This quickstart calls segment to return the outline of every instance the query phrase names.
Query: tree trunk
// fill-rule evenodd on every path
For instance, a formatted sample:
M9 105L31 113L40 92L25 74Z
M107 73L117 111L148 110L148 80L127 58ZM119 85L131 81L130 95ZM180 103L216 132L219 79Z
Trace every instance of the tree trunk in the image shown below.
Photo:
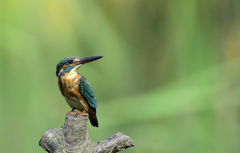
M39 145L48 152L51 153L114 153L130 147L134 146L133 141L130 137L123 134L123 133L119 132L114 135L111 136L104 140L102 140L96 143L91 140L88 134L87 121L88 123L88 115L87 113L78 115L76 113L78 112L71 112L66 118L65 124L63 126L56 128L51 128L44 133L39 142Z

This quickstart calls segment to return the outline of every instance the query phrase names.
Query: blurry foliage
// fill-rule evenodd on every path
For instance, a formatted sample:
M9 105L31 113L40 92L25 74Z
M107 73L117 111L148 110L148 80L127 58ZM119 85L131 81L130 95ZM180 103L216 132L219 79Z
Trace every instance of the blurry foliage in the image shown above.
M2 0L0 4L0 79L0 94L1 98L0 107L1 122L0 127L0 152L8 153L23 152L29 152L39 153L45 151L38 146L39 139L48 128L61 126L64 122L65 113L70 110L58 88L55 72L55 66L63 58L69 56L79 56L83 57L103 55L103 59L83 66L79 71L90 81L98 101L98 115L100 127L96 128L89 127L89 133L94 141L98 141L120 131L132 137L136 146L122 152L141 152L188 153L239 152L240 134L239 112L240 90L240 1L236 0L200 1L195 0L173 1L148 1L140 0L124 1L120 0L84 1L46 0L40 1L18 0Z

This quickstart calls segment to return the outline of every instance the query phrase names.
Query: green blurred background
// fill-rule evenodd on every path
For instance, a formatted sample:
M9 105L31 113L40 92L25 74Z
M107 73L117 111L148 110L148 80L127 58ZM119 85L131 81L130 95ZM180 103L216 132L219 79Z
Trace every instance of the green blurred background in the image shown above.
M45 153L43 149L38 146L38 142L45 131L52 127L58 127L64 124L65 115L70 109L59 91L55 71L57 63L63 58L69 56L79 56L83 57L103 55L104 59L85 65L78 71L90 81L98 101L98 116L100 127L94 129L89 123L89 132L92 139L96 142L120 131L129 136L134 140L135 147L122 151L126 153L143 153L147 152L178 153L236 153L240 152L240 27L240 0L184 0L180 1L115 0L103 0L99 1L87 0L43 0L39 1L21 0L1 0L0 5L0 109L0 153Z

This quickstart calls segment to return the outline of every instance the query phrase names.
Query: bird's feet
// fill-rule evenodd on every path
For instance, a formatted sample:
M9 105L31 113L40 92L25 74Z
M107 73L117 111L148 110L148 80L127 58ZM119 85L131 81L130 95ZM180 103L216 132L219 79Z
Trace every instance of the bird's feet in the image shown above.
M75 110L75 109L74 107L71 111L67 112L66 116L67 116Z
M67 112L66 116L67 116L74 111L70 111L68 112Z
M80 112L82 111L77 112L76 115L84 114L88 112L85 110L84 111Z

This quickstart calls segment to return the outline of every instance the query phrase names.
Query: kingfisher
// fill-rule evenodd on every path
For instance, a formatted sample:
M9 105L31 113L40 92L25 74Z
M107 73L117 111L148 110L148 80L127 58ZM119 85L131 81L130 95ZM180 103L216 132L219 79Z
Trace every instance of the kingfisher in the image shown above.
M103 57L104 56L96 56L83 58L75 56L71 57L67 57L63 59L57 64L56 69L56 75L58 78L58 85L62 95L63 95L66 101L72 109L71 111L67 113L67 115L75 110L75 109L80 111L81 112L77 112L77 115L84 113L88 113L89 115L90 122L93 127L98 127L98 122L96 113L97 105L93 90L88 80L82 75L77 72L77 71L81 66L85 64L99 59Z

